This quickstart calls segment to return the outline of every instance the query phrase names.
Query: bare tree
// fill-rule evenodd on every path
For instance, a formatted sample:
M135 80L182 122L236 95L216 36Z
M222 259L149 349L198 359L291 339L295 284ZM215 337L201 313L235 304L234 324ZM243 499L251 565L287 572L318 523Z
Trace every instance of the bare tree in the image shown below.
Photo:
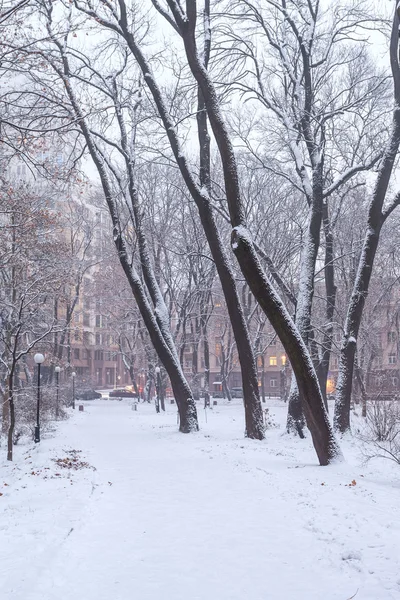
M390 48L390 58L394 89L394 106L392 118L392 131L378 173L368 212L368 217L362 250L357 269L357 273L345 321L339 367L339 375L337 385L334 420L336 428L342 433L350 429L350 404L353 379L354 361L359 333L365 302L367 297L382 228L386 220L400 203L400 194L396 195L385 204L389 189L389 185L400 143L400 77L399 54L399 14L396 6L393 21Z
M54 297L58 294L63 278L63 247L57 238L58 231L54 215L46 208L46 199L37 195L25 186L19 187L4 183L1 190L2 202L0 217L1 260L0 313L1 328L0 333L0 362L5 391L3 398L3 432L8 425L8 460L13 460L13 436L15 428L15 382L18 371L23 360L39 343L43 343L57 328L58 324L54 317L52 308Z

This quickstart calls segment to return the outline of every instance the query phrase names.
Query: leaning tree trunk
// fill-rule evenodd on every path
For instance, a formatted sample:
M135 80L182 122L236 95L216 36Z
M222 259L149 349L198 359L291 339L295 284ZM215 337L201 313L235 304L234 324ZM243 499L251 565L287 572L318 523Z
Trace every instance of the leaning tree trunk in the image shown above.
M153 283L152 275L146 270L146 274L151 288L150 295L157 294L155 310L150 304L141 279L131 263L125 240L123 236L112 185L107 171L105 162L94 140L73 90L70 81L71 74L68 60L63 44L52 35L53 43L58 47L62 60L63 71L53 64L53 67L61 78L93 161L97 169L112 222L113 230L113 238L120 262L154 347L169 376L180 416L180 431L185 433L198 430L198 425L196 407L190 388L185 378L178 359L177 353L173 345L172 337L166 331L166 324L161 322L163 315L163 308L158 300L157 290L152 287Z

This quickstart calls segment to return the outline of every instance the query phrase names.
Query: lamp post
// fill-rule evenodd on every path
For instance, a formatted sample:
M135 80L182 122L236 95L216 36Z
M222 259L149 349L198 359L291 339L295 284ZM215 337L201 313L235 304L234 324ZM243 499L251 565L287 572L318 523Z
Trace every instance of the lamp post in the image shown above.
M55 367L56 379L56 419L60 418L59 417L59 375L61 370L62 369L58 366Z
M155 372L156 378L155 378L156 398L156 412L159 413L160 411L160 400L159 396L160 390L160 369L157 365L157 367L155 367Z
M37 388L37 409L36 422L34 438L35 443L40 442L40 367L44 360L44 355L40 353L36 353L34 356L34 361L37 365L37 375L38 379Z
M74 372L71 373L72 379L72 408L75 409L75 381L76 373Z

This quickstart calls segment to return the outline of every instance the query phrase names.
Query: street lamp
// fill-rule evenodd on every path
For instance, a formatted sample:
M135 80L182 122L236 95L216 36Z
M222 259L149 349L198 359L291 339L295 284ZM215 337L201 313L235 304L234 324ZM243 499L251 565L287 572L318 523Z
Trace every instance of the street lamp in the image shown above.
M75 381L76 373L74 372L71 373L72 379L72 408L75 409Z
M34 439L35 443L40 442L40 367L44 360L44 355L40 353L36 353L34 356L34 361L37 365L38 369L38 373L37 396L37 415L36 422Z
M60 418L59 417L59 375L61 370L62 369L58 366L55 367L56 379L56 419Z
M155 368L156 379L155 383L156 391L156 412L159 413L160 411L160 396L159 398L160 390L160 369L157 365Z

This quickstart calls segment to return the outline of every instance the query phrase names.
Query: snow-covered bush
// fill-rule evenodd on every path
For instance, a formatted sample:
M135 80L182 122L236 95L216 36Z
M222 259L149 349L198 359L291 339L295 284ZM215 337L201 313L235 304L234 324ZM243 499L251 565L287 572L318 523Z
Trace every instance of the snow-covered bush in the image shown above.
M360 437L364 443L364 455L367 460L380 457L392 460L400 465L400 403L396 402L374 401L367 404L367 412L364 427L360 434Z

